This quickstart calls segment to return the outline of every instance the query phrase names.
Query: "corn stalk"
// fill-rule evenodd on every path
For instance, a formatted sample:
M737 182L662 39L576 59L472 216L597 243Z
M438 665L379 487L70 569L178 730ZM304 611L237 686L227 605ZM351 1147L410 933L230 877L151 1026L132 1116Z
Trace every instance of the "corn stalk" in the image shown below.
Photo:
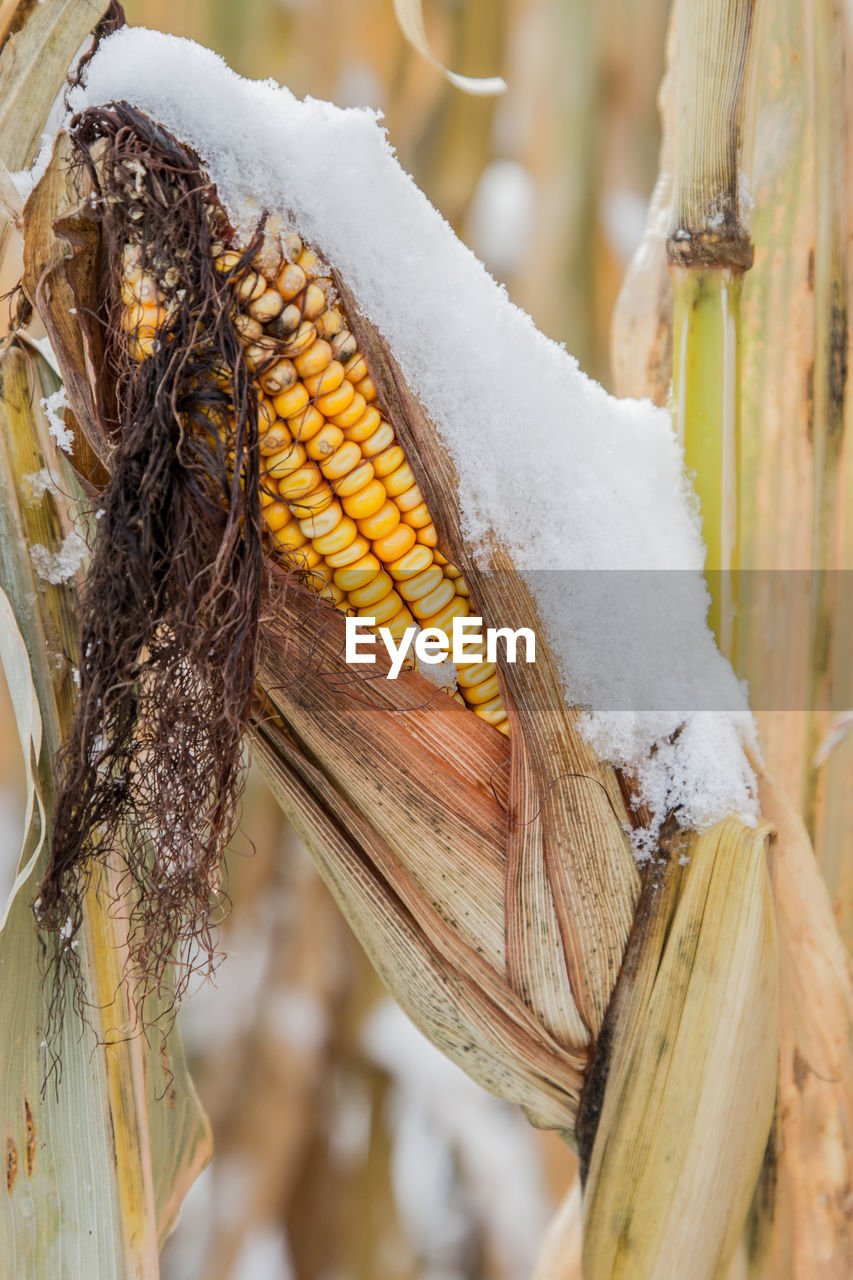
M847 293L846 269L830 230L841 218L847 139L828 103L843 92L837 62L850 34L835 10L834 73L819 72L818 51L826 55L829 11L806 3L762 6L747 90L757 134L752 157L746 147L755 207L751 219L756 245L755 267L743 278L739 386L728 378L718 339L697 350L696 365L710 388L711 403L729 405L729 419L746 424L737 453L742 479L738 513L741 565L782 582L787 613L776 618L775 633L798 638L787 648L768 644L767 595L752 589L743 600L736 660L755 690L765 752L782 788L760 770L762 812L777 830L774 889L780 944L780 1067L776 1121L733 1276L838 1278L848 1273L853 1249L849 1214L844 1206L851 1170L851 970L807 836L791 797L809 807L802 771L815 775L808 724L828 719L811 686L813 712L781 710L808 702L779 700L779 692L810 685L803 672L841 668L829 645L841 616L829 609L819 645L807 572L846 563L837 501L843 397L843 310L836 301ZM677 96L670 70L662 94L664 129L660 176L643 246L628 277L613 328L620 392L666 399L671 354L665 341L674 309L666 275L665 229L679 221L673 209L673 169L681 162L676 139ZM817 823L832 888L843 887L840 853L849 843L849 787L841 781L848 744L842 742L827 771ZM825 391L819 424L813 378L820 367L837 402L830 413ZM815 289L815 263L822 254L826 265L822 294ZM830 526L835 530L819 550L809 531ZM833 440L836 456L829 471L829 451L814 444L821 433ZM724 499L719 473L711 464L709 485ZM814 141L819 132L830 132L835 144L824 150ZM818 594L832 583L814 576ZM768 690L776 692L776 703L761 702Z
M122 959L125 952L121 912L114 909L118 891L108 869L93 880L86 897L84 933L79 943L87 1011L82 1024L69 986L60 1039L49 1048L46 1042L49 986L45 986L32 904L46 860L53 789L51 762L65 732L73 702L76 630L74 585L40 579L29 554L56 557L85 505L73 472L56 453L37 405L41 393L56 391L56 380L39 359L13 346L2 356L2 435L0 465L4 663L16 706L30 785L28 827L18 875L0 936L0 965L3 975L0 1023L10 1054L2 1075L2 1127L6 1137L6 1192L0 1224L0 1250L21 1277L77 1276L82 1268L107 1277L156 1277L158 1247L173 1225L182 1196L208 1157L209 1134L188 1077L178 1037L140 1036ZM56 488L35 497L31 480L49 466ZM58 1058L58 1079L50 1078L51 1052ZM70 506L59 493L75 496Z
M0 356L0 507L0 583L3 589L3 661L15 706L28 780L27 827L18 873L0 934L0 1023L8 1052L0 1089L7 1189L0 1218L0 1253L17 1277L74 1276L82 1273L146 1280L158 1276L158 1247L173 1226L184 1193L209 1156L209 1132L188 1076L178 1035L141 1037L123 962L126 950L115 870L107 866L91 879L84 903L84 929L78 943L83 984L81 993L68 986L54 995L45 974L31 905L46 864L54 789L52 760L67 730L75 698L76 592L71 548L78 547L88 503L67 460L58 452L38 400L58 390L59 382L40 356L13 344ZM29 165L48 111L73 56L103 11L103 5L47 2L4 6L0 50L0 156L5 171ZM58 997L66 1007L58 1039L48 1044L48 1000ZM6 182L6 213L16 217L14 189ZM82 993L85 1015L74 1003Z

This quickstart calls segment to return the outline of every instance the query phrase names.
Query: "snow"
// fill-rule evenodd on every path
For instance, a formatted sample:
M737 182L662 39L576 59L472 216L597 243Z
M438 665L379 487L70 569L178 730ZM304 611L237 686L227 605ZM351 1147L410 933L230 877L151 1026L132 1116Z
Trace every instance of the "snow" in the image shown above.
M372 1011L363 1028L362 1042L366 1056L389 1074L394 1084L391 1096L392 1182L397 1206L408 1235L420 1252L424 1274L435 1280L470 1274L460 1266L468 1246L468 1220L472 1215L501 1261L505 1280L528 1280L551 1210L536 1137L517 1109L487 1094L427 1040L391 999L385 999ZM470 1205L461 1204L457 1168L462 1174Z
M40 403L47 417L50 434L54 439L58 447L66 452L70 453L73 445L73 432L70 428L66 427L62 411L69 406L64 387L60 387L57 391L46 397L40 398Z
M41 544L34 544L30 549L32 562L39 577L50 584L57 585L69 581L83 564L88 554L88 547L84 537L73 529L64 539L59 549L53 552Z
M522 164L510 159L499 159L491 162L481 174L469 211L468 232L473 249L498 276L507 277L521 267L528 254L534 223L536 192L532 176Z
M700 521L668 413L645 402L615 399L583 374L573 357L535 329L400 168L375 112L298 99L273 82L243 81L216 54L183 40L138 28L124 28L104 42L88 69L88 86L71 93L72 111L122 97L157 118L199 152L240 235L248 240L263 209L274 210L343 273L368 318L384 336L456 461L465 537L484 568L496 539L531 579L545 633L557 654L568 701L589 708L584 729L602 757L638 773L657 825L676 807L684 824L704 827L726 813L756 814L755 788L740 741L751 730L745 695L707 630ZM679 608L651 607L643 584L647 576L657 606L669 600L663 583L675 582ZM635 588L619 592L614 569L635 574Z

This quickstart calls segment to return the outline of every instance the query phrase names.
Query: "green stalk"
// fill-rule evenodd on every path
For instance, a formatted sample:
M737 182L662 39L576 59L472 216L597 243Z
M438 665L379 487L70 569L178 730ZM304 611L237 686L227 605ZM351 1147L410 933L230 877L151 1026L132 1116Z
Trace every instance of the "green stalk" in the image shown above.
M680 0L678 11L677 95L673 217L667 247L674 287L673 400L677 431L700 498L707 554L706 571L712 603L709 619L722 652L733 657L736 643L737 573L740 567L739 502L739 347L741 276L752 263L752 245L741 219L738 177L743 116L743 85L753 21L753 0Z
M707 555L705 568L713 598L708 618L722 652L731 657L736 648L736 576L740 563L739 501L740 475L739 355L741 272L729 267L694 269L674 266L673 377L676 429L700 500Z

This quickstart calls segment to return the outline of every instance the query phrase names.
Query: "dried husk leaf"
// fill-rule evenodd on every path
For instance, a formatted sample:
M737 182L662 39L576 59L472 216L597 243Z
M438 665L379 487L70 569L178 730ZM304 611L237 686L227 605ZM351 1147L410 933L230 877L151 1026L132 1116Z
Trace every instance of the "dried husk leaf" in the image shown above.
M841 1280L853 1271L853 1227L851 1137L853 1133L853 972L848 954L838 934L829 897L802 820L770 775L758 768L761 810L777 829L775 895L781 954L780 987L780 1062L774 1159L763 1172L752 1214L750 1277L756 1280Z
M79 518L69 500L80 495L73 474L53 448L37 397L56 387L39 385L36 359L14 346L4 353L0 367L3 431L0 435L0 492L3 517L0 541L0 577L11 604L4 609L4 662L17 645L18 661L6 671L13 690L30 689L38 735L22 734L33 799L18 878L0 931L0 1023L9 1052L0 1100L7 1155L14 1150L15 1177L7 1185L0 1222L0 1255L14 1261L16 1278L38 1280L45 1274L74 1278L81 1268L114 1279L156 1276L158 1247L172 1227L185 1192L209 1157L210 1135L187 1073L178 1034L125 1037L135 1018L122 983L124 952L121 913L110 908L119 895L86 896L86 928L80 938L81 963L90 1024L88 1032L73 1007L73 990L66 991L66 1014L54 1050L61 1062L62 1082L43 1089L49 1062L44 1042L50 989L45 987L32 905L44 867L53 790L50 764L73 704L72 665L76 644L73 586L43 581L36 575L29 549L39 543L52 555ZM36 496L26 477L39 473L48 461L58 490ZM100 1207L93 1225L91 1210L93 1196Z
M638 929L611 1009L612 1031L598 1045L607 1058L604 1095L585 1181L583 1274L586 1280L669 1280L715 1280L726 1275L748 1211L773 1118L778 1052L778 962L776 930L767 860L772 830L766 825L751 831L729 818L705 834L688 840L677 836L665 875L648 881ZM582 1106L599 1109L595 1095Z

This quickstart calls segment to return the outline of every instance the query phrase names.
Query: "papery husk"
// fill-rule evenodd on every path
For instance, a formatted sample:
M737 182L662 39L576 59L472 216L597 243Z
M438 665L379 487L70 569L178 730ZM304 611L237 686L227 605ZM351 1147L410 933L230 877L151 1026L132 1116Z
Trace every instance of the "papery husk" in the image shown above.
M677 836L665 874L646 883L652 902L649 925L627 963L611 1012L613 1019L606 1085L584 1189L584 1280L647 1280L716 1280L726 1275L746 1218L773 1116L778 1052L778 961L775 923L767 862L772 829L765 825L752 830L728 819L688 844Z

